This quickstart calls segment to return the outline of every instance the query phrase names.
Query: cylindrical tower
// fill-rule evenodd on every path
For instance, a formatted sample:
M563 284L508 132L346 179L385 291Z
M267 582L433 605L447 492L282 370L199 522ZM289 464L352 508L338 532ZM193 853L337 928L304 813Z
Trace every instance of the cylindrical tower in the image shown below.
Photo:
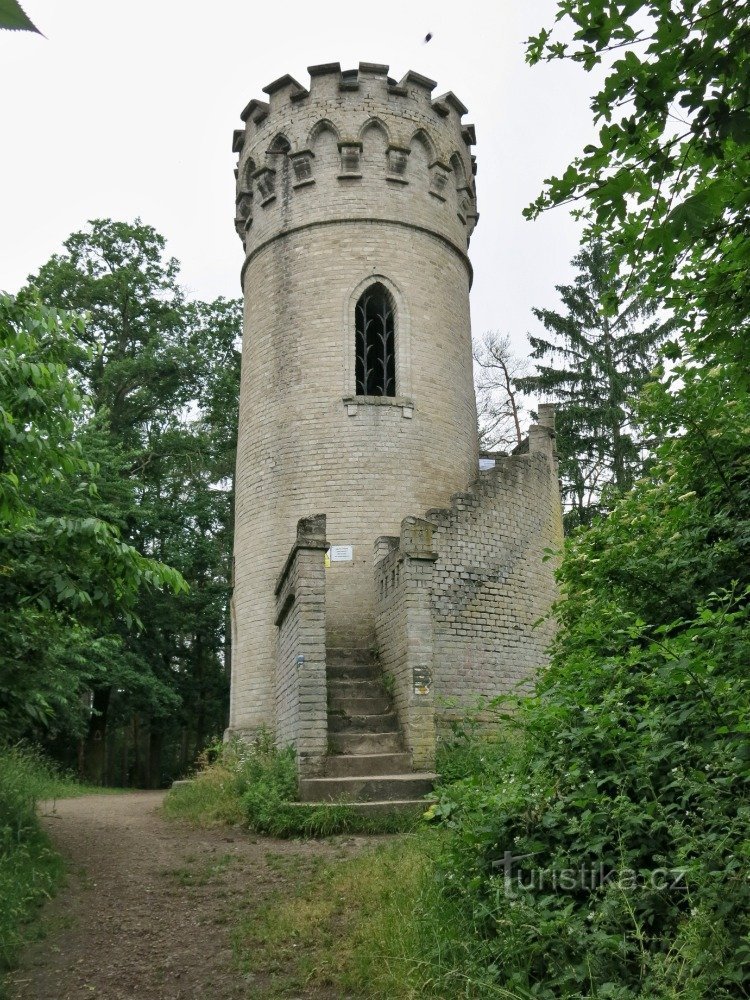
M477 218L471 152L475 130L460 121L466 110L452 93L432 100L433 81L411 71L397 84L382 65L360 63L358 70L342 72L338 63L311 67L309 91L287 75L264 88L269 102L252 100L243 113L245 128L235 133L234 148L238 153L236 227L246 249L242 277L245 308L237 467L231 730L239 732L274 724L274 584L294 540L297 519L324 512L334 557L326 574L326 639L328 647L369 647L374 641L373 543L378 536L397 533L403 516L442 505L476 477L478 455L469 312L470 267L466 249Z

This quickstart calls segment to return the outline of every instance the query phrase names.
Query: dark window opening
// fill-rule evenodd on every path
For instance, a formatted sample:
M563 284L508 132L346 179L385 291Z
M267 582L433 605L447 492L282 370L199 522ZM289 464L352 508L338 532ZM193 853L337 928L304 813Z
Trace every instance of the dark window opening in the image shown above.
M395 354L394 313L390 296L383 284L375 283L366 289L358 301L356 309L356 395L395 396Z

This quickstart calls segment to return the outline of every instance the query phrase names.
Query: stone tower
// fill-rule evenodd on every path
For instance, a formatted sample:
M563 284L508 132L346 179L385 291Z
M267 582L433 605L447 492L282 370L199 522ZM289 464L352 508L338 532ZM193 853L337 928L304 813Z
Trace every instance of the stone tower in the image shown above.
M466 252L477 217L474 181L473 126L462 122L466 109L451 92L433 99L434 82L412 71L396 83L382 64L360 63L358 70L342 72L338 64L311 66L309 90L286 75L264 88L268 101L252 100L241 114L246 126L235 133L234 150L239 153L235 226L246 251L242 276L245 310L237 470L233 632L233 665L230 731L250 733L262 725L277 726L285 696L276 664L279 638L278 579L297 536L298 521L314 513L325 513L325 610L325 650L370 649L376 641L377 597L374 581L374 544L379 535L398 536L405 515L450 506L452 496L477 478L478 459L469 308L472 269Z

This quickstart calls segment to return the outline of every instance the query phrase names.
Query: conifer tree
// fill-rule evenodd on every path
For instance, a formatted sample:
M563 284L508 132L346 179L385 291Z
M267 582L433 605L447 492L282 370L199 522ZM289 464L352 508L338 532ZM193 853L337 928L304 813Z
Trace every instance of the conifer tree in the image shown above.
M634 417L635 401L657 362L657 349L672 327L672 322L660 318L654 305L622 278L610 279L610 261L600 241L583 246L571 263L579 270L573 284L556 286L565 310L539 309L532 310L551 336L528 335L537 373L517 380L522 391L559 403L557 423L561 476L569 526L588 522L601 506L602 489L609 484L620 492L629 489L642 471L651 449ZM610 311L613 300L618 305L615 315Z

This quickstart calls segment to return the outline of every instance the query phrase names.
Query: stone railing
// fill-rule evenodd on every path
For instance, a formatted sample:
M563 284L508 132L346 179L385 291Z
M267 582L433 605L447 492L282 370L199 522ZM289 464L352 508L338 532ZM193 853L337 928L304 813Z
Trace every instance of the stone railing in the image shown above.
M325 608L325 553L327 549L325 514L299 520L296 541L288 556L275 588L277 641L275 699L276 703L276 732L278 745L293 745L296 750L300 777L320 775L327 750L327 704Z
M433 628L430 588L437 553L432 551L432 523L415 518L406 518L402 524L400 538L383 536L377 540L375 548L375 578L377 609L376 627L381 665L385 674L393 677L394 705L415 769L431 769L435 764L435 712L433 678Z

